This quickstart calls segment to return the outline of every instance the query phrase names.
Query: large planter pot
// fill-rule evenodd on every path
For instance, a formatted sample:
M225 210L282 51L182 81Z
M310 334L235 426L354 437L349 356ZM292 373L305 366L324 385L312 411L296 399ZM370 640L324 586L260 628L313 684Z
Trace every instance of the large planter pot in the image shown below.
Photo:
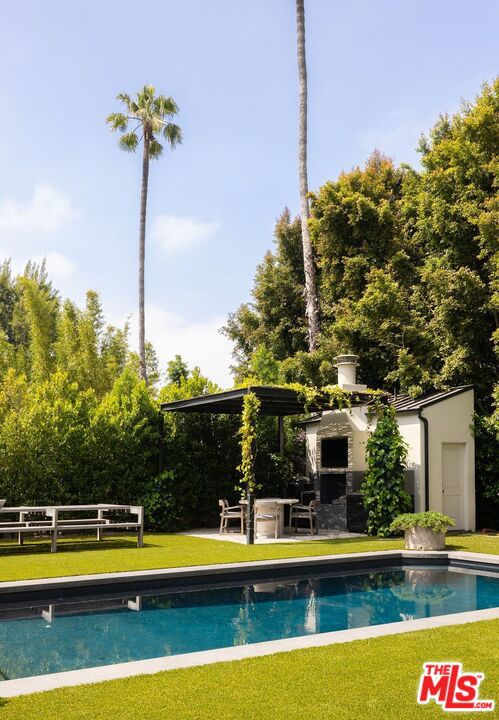
M437 551L445 549L445 533L436 533L430 528L416 526L405 531L405 547L409 550L432 550Z

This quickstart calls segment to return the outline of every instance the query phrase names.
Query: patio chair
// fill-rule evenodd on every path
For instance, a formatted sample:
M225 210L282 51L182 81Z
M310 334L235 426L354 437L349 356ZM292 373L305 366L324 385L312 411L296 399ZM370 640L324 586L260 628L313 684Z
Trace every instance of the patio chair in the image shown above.
M289 523L291 528L293 527L293 523L295 523L295 535L298 531L298 524L300 520L306 521L309 526L311 535L315 532L318 535L317 508L320 504L319 501L314 499L307 505L295 504L290 507L290 518Z
M256 500L255 503L255 533L258 538L258 521L274 521L274 538L277 539L279 535L278 531L279 529L279 513L280 509L278 503L263 502Z
M0 508L5 504L6 500L7 499L0 499Z
M227 499L219 499L219 505L221 509L220 516L220 534L226 533L228 530L228 523L232 520L237 520L240 524L240 533L244 534L245 508L241 505L233 506L229 506L229 503Z

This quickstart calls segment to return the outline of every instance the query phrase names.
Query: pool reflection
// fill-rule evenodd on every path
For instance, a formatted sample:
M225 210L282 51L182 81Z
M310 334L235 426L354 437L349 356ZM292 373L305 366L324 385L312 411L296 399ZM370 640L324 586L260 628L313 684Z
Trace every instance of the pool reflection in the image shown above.
M5 679L16 678L95 666L326 632L499 606L499 579L470 573L434 569L408 568L321 577L303 578L180 592L158 592L100 598L80 598L14 609L0 606L0 674Z

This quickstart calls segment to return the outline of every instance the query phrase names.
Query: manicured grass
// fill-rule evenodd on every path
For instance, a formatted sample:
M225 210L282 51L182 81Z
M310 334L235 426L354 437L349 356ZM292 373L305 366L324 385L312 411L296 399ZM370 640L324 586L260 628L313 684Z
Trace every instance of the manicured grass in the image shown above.
M77 540L73 538L63 539L58 543L58 553L50 554L47 540L32 542L21 547L5 542L0 546L0 581L111 572L246 561L385 550L403 548L403 539L386 539L358 538L339 540L323 540L285 543L281 544L247 546L213 539L203 539L180 535L148 534L145 539L145 548L137 548L133 537L115 537L98 544L90 539ZM447 544L450 549L499 554L499 536L462 534L448 536Z
M488 621L331 646L291 652L260 658L173 671L92 685L64 689L13 699L0 700L1 720L115 720L214 720L304 720L421 720L444 717L445 713L432 702L424 707L416 704L416 695L422 664L426 661L461 660L465 670L486 673L480 688L480 698L499 700L499 621ZM473 717L480 715L492 719L495 713L474 713ZM470 714L462 713L463 718L470 718Z

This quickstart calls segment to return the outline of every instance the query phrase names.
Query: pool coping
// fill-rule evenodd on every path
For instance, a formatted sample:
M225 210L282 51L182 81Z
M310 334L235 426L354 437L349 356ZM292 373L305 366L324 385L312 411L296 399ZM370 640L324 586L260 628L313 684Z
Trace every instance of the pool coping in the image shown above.
M88 684L169 670L230 661L365 639L499 618L499 607L465 612L303 636L135 661L9 680L0 683L0 697L13 697L65 687ZM198 579L200 574L207 578L221 575L226 578L250 570L245 574L267 573L274 568L297 570L312 566L340 566L347 564L353 569L375 559L406 563L437 560L451 567L462 568L477 567L499 570L499 555L453 551L424 552L420 551L390 550L343 555L311 556L304 558L290 558L274 560L161 569L120 573L112 573L0 583L0 597L27 593L42 589L46 592L58 589L80 589L88 586L135 583L139 580L187 580Z
M421 551L393 550L283 558L271 560L263 560L163 568L144 570L55 577L15 581L0 582L0 601L2 596L38 590L50 591L70 587L79 589L91 586L134 584L139 580L152 580L187 579L213 575L229 576L239 572L249 575L262 571L267 572L274 568L299 569L312 565L316 566L337 565L360 565L374 559L382 561L388 560L410 562L414 560L447 561L452 564L467 563L486 566L499 567L499 555L461 551Z

